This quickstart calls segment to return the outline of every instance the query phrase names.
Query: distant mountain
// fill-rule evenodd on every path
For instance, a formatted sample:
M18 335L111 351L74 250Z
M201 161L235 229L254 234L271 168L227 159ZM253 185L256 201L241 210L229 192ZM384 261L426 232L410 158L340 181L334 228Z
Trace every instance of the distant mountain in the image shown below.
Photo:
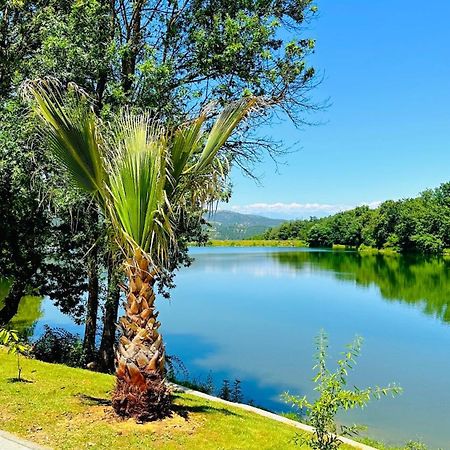
M279 225L286 220L274 219L256 215L243 214L230 211L220 210L211 215L207 215L205 218L210 225L209 230L209 234L212 239L226 240L239 239L246 239L262 233L272 227Z

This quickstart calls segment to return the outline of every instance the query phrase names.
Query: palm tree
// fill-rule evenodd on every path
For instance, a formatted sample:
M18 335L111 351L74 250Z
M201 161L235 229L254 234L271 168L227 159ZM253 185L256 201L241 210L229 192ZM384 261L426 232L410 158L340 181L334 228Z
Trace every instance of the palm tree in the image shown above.
M109 227L112 240L118 244L124 255L124 269L127 276L125 316L120 319L121 336L116 355L117 377L112 406L120 416L136 418L140 420L153 420L170 414L170 391L165 382L165 350L155 305L154 285L162 271L170 267L171 257L177 250L177 225L187 206L201 208L211 200L217 190L217 184L225 174L227 158L220 155L219 151L232 133L256 102L256 98L246 98L225 107L208 132L203 131L208 114L203 113L196 119L170 130L146 113L137 115L125 110L113 123L104 123L98 119L89 104L89 98L75 87L68 96L57 82L48 79L29 82L24 87L25 93L33 99L33 109L41 121L42 136L46 139L52 152L78 187L90 193L99 206Z

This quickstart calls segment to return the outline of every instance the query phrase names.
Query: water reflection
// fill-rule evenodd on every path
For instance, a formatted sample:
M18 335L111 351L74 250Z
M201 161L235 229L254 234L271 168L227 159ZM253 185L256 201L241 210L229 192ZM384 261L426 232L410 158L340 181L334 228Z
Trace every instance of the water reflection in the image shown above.
M33 336L36 324L43 316L43 309L42 307L43 297L39 296L26 295L22 297L18 306L17 312L9 323L10 327L20 332L25 337L29 337ZM7 279L0 279L0 309L2 308L5 300L10 290L11 284Z
M281 264L297 270L331 271L337 279L354 282L358 285L368 287L373 285L378 287L384 300L404 302L421 308L424 313L440 319L448 323L450 322L450 259L433 257L426 258L419 255L373 255L354 252L274 252L269 255Z

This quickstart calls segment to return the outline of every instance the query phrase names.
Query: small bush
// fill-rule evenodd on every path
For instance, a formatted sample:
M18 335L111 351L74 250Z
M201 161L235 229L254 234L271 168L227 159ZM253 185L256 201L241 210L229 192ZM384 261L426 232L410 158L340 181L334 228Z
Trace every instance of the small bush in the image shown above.
M420 252L430 254L438 254L442 253L444 248L444 244L442 240L435 236L434 235L425 233L420 235L418 234L411 237L411 239L414 243L416 247Z
M45 362L65 364L72 367L83 367L83 349L82 342L78 336L70 333L62 329L56 328L51 328L46 325L44 334L32 345L31 353L35 358Z
M354 388L348 390L347 385L348 371L352 369L361 350L362 338L358 337L348 346L341 359L337 361L337 369L331 372L327 366L328 348L328 340L326 334L322 331L317 339L317 346L316 363L314 367L316 374L313 380L316 384L315 390L318 394L318 398L313 402L309 401L306 396L301 397L284 393L283 397L285 401L295 407L300 415L305 417L308 423L315 428L311 437L296 439L302 444L306 442L313 450L337 450L342 443L338 435L347 436L356 436L362 427L355 425L351 426L337 425L336 416L339 411L357 408L363 408L371 399L378 399L383 396L390 395L395 396L401 392L401 388L395 385L362 389Z

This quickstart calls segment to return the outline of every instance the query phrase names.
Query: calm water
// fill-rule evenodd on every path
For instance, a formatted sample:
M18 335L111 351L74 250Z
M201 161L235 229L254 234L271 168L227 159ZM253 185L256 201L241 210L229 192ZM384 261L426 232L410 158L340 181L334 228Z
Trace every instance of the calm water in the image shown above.
M224 248L196 248L191 250L196 259L193 265L178 274L171 302L160 300L161 319L168 353L178 355L189 369L190 375L205 379L210 369L218 385L224 378L241 380L245 397L274 410L283 411L289 410L279 399L279 394L285 390L304 395L312 393L311 370L315 337L322 328L329 334L332 360L357 333L365 338L363 352L350 381L359 387L397 382L405 389L402 396L371 403L365 410L342 415L341 420L347 423L357 422L369 426L367 435L397 445L411 439L421 439L432 448L450 448L450 261L436 258L364 256L351 252L317 251L310 249ZM83 331L62 314L47 299L42 303L43 313L35 325L34 334L39 336L45 323L75 331Z

